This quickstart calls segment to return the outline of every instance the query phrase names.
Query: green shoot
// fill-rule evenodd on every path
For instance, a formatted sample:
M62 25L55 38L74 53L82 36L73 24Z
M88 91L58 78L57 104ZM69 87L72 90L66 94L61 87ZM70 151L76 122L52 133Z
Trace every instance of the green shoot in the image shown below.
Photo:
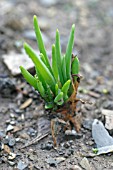
M66 50L66 54L62 55L61 50L60 39L60 35L58 30L56 31L55 46L53 43L52 48L52 64L50 64L45 47L42 36L41 31L39 27L38 20L36 16L34 16L34 28L38 45L38 46L40 53L38 56L35 51L26 43L24 43L24 48L26 52L33 62L35 66L36 74L35 76L31 75L26 69L21 66L20 65L21 72L26 81L38 91L45 102L45 109L53 109L61 106L67 102L71 96L74 90L73 87L73 83L75 84L77 80L77 74L79 74L79 61L77 57L72 58L72 52L74 44L75 25L72 25L72 27L68 43ZM74 76L74 78L71 77Z

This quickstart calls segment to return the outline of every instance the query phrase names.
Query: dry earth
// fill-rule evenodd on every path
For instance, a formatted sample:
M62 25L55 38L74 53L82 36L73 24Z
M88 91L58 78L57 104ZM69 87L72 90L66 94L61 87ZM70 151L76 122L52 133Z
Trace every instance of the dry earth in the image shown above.
M0 151L0 170L13 170L22 169L31 170L40 169L45 170L49 169L52 170L56 169L63 170L77 170L76 165L79 169L94 170L113 170L113 153L99 156L91 157L92 149L95 145L91 133L91 124L93 119L96 118L103 121L102 117L101 110L105 108L111 110L113 109L113 31L113 1L111 0L62 0L63 1L55 0L33 0L29 1L25 0L0 0L0 150L2 143L10 147L5 150ZM81 82L78 95L82 99L90 100L93 104L91 105L79 105L78 108L83 118L83 125L80 133L73 138L65 137L62 133L62 138L60 138L61 134L59 134L59 146L57 150L54 149L52 139L50 132L50 126L49 113L43 110L43 102L38 95L30 86L26 84L21 76L12 76L10 71L7 68L3 62L2 56L5 54L8 61L9 52L13 51L15 54L23 52L22 44L25 40L33 46L36 50L37 47L32 30L33 30L32 18L35 13L38 16L39 22L43 35L45 43L49 55L51 58L51 45L54 41L56 28L58 28L61 34L62 51L65 52L65 46L67 43L69 32L72 24L75 23L76 29L74 53L77 53L81 64L81 73L84 78ZM47 132L49 135L35 144L22 149L19 149L40 134L42 135ZM22 103L24 103L28 98L31 103L27 108L21 110L19 109ZM8 125L11 125L14 131L8 131ZM12 156L8 154L9 148L12 153L17 154Z

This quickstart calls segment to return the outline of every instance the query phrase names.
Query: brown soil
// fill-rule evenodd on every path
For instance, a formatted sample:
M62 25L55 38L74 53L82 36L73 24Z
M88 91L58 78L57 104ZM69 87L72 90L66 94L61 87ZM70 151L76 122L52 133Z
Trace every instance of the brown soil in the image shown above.
M19 160L28 163L26 169L32 170L39 169L47 170L48 169L52 170L56 169L63 170L70 169L74 170L74 166L77 165L84 169L80 164L83 157L87 157L92 170L113 170L113 155L109 154L100 156L91 157L92 149L95 145L91 135L91 130L85 129L84 125L76 138L67 138L59 131L58 140L59 146L57 150L52 147L53 143L50 131L50 122L49 113L44 111L43 106L43 102L34 90L30 86L26 84L21 76L13 77L7 67L3 64L2 55L7 54L11 51L15 51L17 53L21 53L21 42L26 41L32 45L36 50L37 46L36 41L31 38L25 38L24 35L27 30L32 30L33 28L32 18L35 13L38 17L40 26L44 35L45 44L49 55L51 56L51 45L54 41L56 28L58 28L61 34L62 51L65 52L65 46L67 43L69 32L72 24L75 23L76 27L74 54L77 51L81 66L81 73L84 78L81 82L78 94L78 97L89 100L94 104L90 105L78 105L78 111L82 114L83 120L89 119L90 122L95 118L102 120L101 109L106 108L112 110L113 108L113 84L112 80L113 74L113 50L112 46L113 42L113 4L112 0L75 0L61 0L63 1L55 0L48 1L46 0L34 0L30 1L22 0L1 0L0 3L0 79L4 81L6 78L10 78L12 84L13 80L16 88L14 89L13 85L7 86L6 91L0 85L0 131L6 134L6 130L9 119L9 124L12 120L16 123L13 126L21 128L16 132L7 133L7 135L16 139L16 144L10 148L11 152L16 153L16 157L13 161L8 159L8 154L3 151L0 151L0 170L16 170ZM35 144L22 149L19 149L40 134L43 134L48 133L49 135ZM22 111L19 108L23 102L30 98L33 98L31 105ZM54 163L53 159L55 158L64 159L59 163ZM20 88L20 84L22 87L22 92L18 91L17 88ZM0 138L1 144L5 138ZM105 88L108 92L106 95L104 92ZM11 165L11 161L16 164ZM49 163L48 161L53 161L53 163ZM91 93L84 93L88 91Z

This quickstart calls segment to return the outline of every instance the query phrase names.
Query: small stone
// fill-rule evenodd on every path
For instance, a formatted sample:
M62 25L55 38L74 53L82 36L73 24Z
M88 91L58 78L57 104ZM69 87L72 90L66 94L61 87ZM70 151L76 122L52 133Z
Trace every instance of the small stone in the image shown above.
M9 118L7 121L6 119L6 124L9 124L11 120Z
M14 121L10 121L11 126L12 125L15 125L17 123Z
M41 145L41 149L46 150L51 150L53 148L53 144L50 142L46 143L48 144L43 144Z
M20 138L16 138L15 141L18 142L20 141Z
M51 166L58 166L56 165L64 161L66 158L62 157L58 157L56 158L50 158L46 159L46 162Z
M0 151L4 149L4 144L0 142Z
M65 152L63 151L58 151L58 154L61 156L65 154Z
M57 157L56 160L57 164L61 163L61 162L65 161L65 158L63 157Z
M12 93L16 91L15 82L14 84L14 79L8 78L0 78L0 93L2 96L9 97L10 96L11 98ZM8 58L7 57L7 59L8 59Z
M19 114L23 113L24 110L16 109L15 108L15 113Z
M11 118L14 118L15 116L12 112L10 115Z
M15 164L16 163L12 161L8 161L9 165L14 166Z
M85 157L81 160L80 164L82 167L83 168L86 170L91 170L92 169L87 158Z
M14 138L9 139L9 143L8 141L9 146L14 146L16 142Z
M104 109L109 110L113 110L113 101L109 101L109 100L105 102L104 103L104 107L103 105Z
M40 170L40 168L38 164L39 163L35 163L34 167L38 170Z
M69 144L72 145L73 144L73 140L69 140Z
M5 136L5 132L4 134L1 130L0 133L0 139L4 138Z
M67 143L64 143L64 147L67 148L71 147L70 146L69 142L65 142Z
M96 119L95 119L92 126L92 136L97 146L97 148L102 147L113 145L113 139L109 134L107 130L105 128L103 124L103 123Z
M73 137L77 139L80 139L82 136L82 134L78 133L74 130L67 130L66 129L65 134L67 137L71 137L72 138Z
M8 125L7 129L7 133L9 131L11 131L15 128L11 125Z
M18 163L17 168L19 170L23 170L27 168L28 167L28 163L22 162L21 159Z
M72 135L72 131L70 130L66 130L65 133L65 135Z
M37 132L37 131L32 128L29 128L28 133L27 131L28 135L33 136L35 136Z
M31 154L30 153L29 159L32 161L37 161L38 157L37 159L37 155Z
M20 133L20 138L25 139L29 139L30 138L28 134L23 132L24 133Z
M8 144L9 138L8 134L3 140L4 145L5 144Z
M108 131L113 131L113 110L103 109L102 110L102 114L104 115L105 119L105 125L106 129L110 130Z
M87 119L86 118L83 122L83 126L85 129L92 130L92 126L93 120Z
M28 70L34 68L34 66L31 60L30 59L25 53L21 54L16 53L13 51L8 54L4 54L3 57L3 61L8 68L11 72L12 75L15 76L20 74L21 72L19 68L20 65L24 65L22 66L24 67ZM5 90L10 89L9 84L8 86L9 87ZM9 82L12 80L8 79L10 80Z
M82 170L80 166L76 165L75 164L72 168L71 166L71 170Z
M16 154L11 152L10 153L9 157L8 155L8 160L12 160L16 158Z

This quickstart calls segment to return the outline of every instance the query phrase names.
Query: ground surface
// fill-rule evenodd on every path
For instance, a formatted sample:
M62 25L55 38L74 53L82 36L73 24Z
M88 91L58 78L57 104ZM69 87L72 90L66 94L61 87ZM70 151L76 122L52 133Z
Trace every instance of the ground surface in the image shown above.
M33 29L32 26L32 18L35 13L38 17L40 25L43 32L45 44L50 56L51 46L50 46L54 41L56 28L60 29L61 37L62 51L65 52L65 45L66 45L71 25L75 22L76 30L74 53L78 52L78 56L81 64L81 73L84 78L81 83L78 96L84 99L89 100L94 104L90 105L86 104L87 105L78 106L79 112L82 113L83 120L89 119L88 122L91 122L95 118L102 120L101 109L106 108L112 110L113 108L113 39L113 0L75 0L61 0L63 1L55 0L37 0L28 1L24 0L0 0L0 83L3 85L0 85L0 134L1 143L5 143L7 147L9 144L10 151L16 154L16 159L10 158L7 152L1 151L0 156L0 170L11 170L20 168L33 170L38 169L50 170L58 169L62 170L75 169L75 165L77 165L83 169L85 168L88 170L87 166L80 165L84 156L89 161L91 170L113 170L113 155L109 154L103 156L89 157L89 154L92 153L92 149L95 145L91 135L91 130L87 123L83 126L79 135L73 139L65 138L59 139L60 143L58 150L53 149L52 144L52 138L50 132L50 121L45 115L42 105L43 103L37 94L23 81L22 77L13 77L3 63L2 56L3 54L7 54L11 51L15 51L15 53L21 53L22 42L27 40L36 50L36 43L32 34L25 38L26 32ZM49 135L39 142L34 145L21 149L20 148L40 134L43 134L48 133ZM31 105L20 111L19 106L28 99L30 99ZM5 133L9 124L12 124L14 131ZM15 89L11 82L14 81L16 89ZM90 130L86 129L87 125ZM7 141L6 133L8 137Z

